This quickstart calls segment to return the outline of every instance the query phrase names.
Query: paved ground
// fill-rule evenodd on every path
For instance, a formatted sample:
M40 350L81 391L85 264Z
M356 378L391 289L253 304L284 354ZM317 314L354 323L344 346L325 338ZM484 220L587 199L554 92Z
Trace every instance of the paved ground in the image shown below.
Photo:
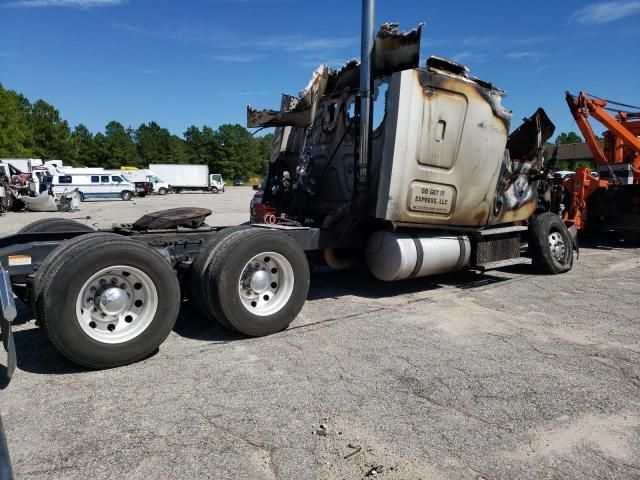
M315 272L307 305L288 331L262 339L241 339L203 320L187 302L174 332L156 355L135 365L101 372L84 371L67 362L51 347L23 309L16 337L20 368L0 399L16 474L18 479L329 479L359 479L376 467L379 479L640 478L640 330L639 321L640 249L609 246L584 248L572 273L554 277L532 275L528 266L483 274L464 273L392 284L377 283L365 272L341 273ZM240 224L250 191L240 191L222 196L189 196L216 210L231 207ZM90 216L100 222L129 220L138 216L115 201ZM138 206L171 205L176 198L137 200ZM4 231L6 221L21 218L18 214L0 219Z

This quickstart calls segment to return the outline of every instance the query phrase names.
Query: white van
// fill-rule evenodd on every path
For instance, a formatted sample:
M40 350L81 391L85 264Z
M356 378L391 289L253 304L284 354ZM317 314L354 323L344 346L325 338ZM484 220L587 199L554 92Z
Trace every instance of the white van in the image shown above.
M81 200L119 198L125 201L130 200L135 192L135 185L123 178L120 173L108 172L104 171L100 172L86 172L90 169L76 169L68 168L66 169L59 169L48 172L53 176L52 187L54 194L58 194L75 189L78 189Z

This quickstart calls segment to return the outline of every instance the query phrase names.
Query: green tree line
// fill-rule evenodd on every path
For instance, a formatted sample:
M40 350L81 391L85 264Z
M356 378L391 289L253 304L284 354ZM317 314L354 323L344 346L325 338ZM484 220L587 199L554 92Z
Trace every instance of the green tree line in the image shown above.
M218 128L190 126L181 137L174 135L154 121L142 124L137 128L125 127L117 121L110 121L103 132L93 133L82 123L72 128L55 107L42 99L32 103L22 94L6 89L0 83L0 158L23 158L60 159L66 164L76 166L115 168L123 166L145 167L152 163L207 164L211 172L220 173L227 179L237 178L264 177L267 172L273 134L253 138L250 132L241 125L224 124Z

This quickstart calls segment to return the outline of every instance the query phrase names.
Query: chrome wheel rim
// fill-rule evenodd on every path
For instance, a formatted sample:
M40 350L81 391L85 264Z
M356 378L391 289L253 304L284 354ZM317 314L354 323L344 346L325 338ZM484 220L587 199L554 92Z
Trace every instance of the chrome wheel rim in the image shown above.
M548 240L551 253L553 257L556 261L560 263L564 263L565 259L566 251L566 246L564 240L562 236L559 232L555 231L549 235Z
M137 337L146 330L153 320L156 314L158 306L158 294L155 285L149 276L139 269L129 266L118 265L105 268L96 273L85 282L77 298L76 307L76 317L81 328L89 337L101 343L116 344L127 342Z
M242 306L249 312L258 316L267 316L272 315L282 310L289 301L293 293L294 281L293 269L290 263L283 255L273 252L264 252L255 256L246 264L241 273L238 285L238 291Z

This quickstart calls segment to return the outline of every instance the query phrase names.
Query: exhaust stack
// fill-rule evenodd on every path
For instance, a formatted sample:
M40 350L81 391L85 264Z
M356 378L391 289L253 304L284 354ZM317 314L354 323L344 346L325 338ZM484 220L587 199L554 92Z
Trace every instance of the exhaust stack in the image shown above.
M372 99L375 40L374 26L375 22L375 0L362 0L361 60L360 71L360 135L358 169L358 206L362 208L366 200L369 176L369 164L371 140L372 113L373 105Z

